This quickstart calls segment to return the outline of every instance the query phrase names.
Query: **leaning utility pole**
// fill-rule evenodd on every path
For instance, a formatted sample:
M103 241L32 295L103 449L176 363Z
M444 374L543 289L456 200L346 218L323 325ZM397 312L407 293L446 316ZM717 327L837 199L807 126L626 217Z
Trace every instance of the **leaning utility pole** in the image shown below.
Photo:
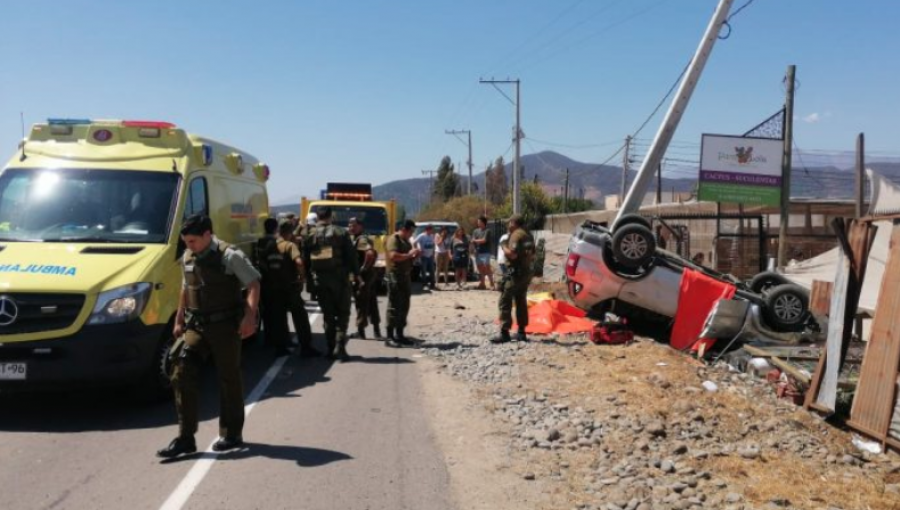
M472 158L472 149L471 130L445 130L445 134L453 135L468 147L468 159L466 163L468 167L469 174L466 191L467 196L472 194L473 165ZM463 141L458 135L465 134L468 136L467 141Z
M632 137L630 135L625 138L625 146L623 158L621 186L621 191L619 199L619 207L622 207L627 190L627 178L629 170L629 162Z
M653 178L653 174L666 151L702 73L704 67L715 44L722 26L727 17L733 0L721 0L709 25L678 89L675 97L656 135L636 177L617 215L616 220L627 214L636 212L640 208L645 194Z
M782 183L779 228L779 240L777 264L778 268L783 268L787 265L788 247L788 231L790 215L790 200L791 188L790 181L792 165L793 121L795 78L795 65L788 65L786 80L787 90L785 104L784 129L784 144L782 164Z
M520 195L519 191L520 185L520 154L521 156L520 144L522 136L522 132L520 122L520 79L512 80L509 79L505 80L486 80L480 79L479 82L483 84L490 84L512 103L516 108L516 119L515 130L513 138L515 146L515 157L513 167L513 177L512 181L513 187L513 198L512 202L513 206L513 214L520 214ZM501 90L497 86L497 84L514 84L516 89L516 97L514 101Z

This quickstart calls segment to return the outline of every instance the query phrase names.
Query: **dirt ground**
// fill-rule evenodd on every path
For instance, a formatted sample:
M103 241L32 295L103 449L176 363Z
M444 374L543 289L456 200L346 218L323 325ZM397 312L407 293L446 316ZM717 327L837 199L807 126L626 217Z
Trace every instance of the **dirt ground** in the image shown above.
M446 458L458 506L465 509L598 508L595 473L606 462L628 464L635 448L647 449L640 435L614 430L599 451L594 448L518 448L498 394L520 399L551 398L598 420L619 419L642 426L659 420L667 425L671 434L685 436L698 419L709 437L696 445L679 436L670 439L688 441L693 452L699 446L716 445L711 455L686 455L678 460L678 473L701 473L698 489L740 494L740 504L713 496L696 508L900 509L900 495L893 492L900 482L900 458L895 454L864 456L850 443L851 435L777 397L768 384L707 366L654 341L642 340L628 346L594 346L582 334L566 337L538 338L516 353L516 376L499 384L471 384L452 378L440 363L420 363L436 440ZM414 337L440 331L464 344L485 341L475 337L472 328L490 329L496 319L497 292L448 290L414 295L409 330ZM733 453L750 445L760 450L752 459ZM718 381L719 391L711 392L701 389L707 380ZM669 448L669 444L653 440L651 453Z

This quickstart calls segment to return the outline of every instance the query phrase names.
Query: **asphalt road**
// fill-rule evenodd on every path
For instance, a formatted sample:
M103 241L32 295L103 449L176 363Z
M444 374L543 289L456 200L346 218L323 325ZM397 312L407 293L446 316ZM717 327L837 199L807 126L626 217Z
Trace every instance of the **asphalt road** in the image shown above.
M172 402L151 405L134 403L128 392L112 390L76 393L0 396L0 509L223 509L279 508L330 509L418 509L441 510L452 508L447 470L430 434L414 350L391 350L372 340L351 340L351 362L337 363L322 359L274 358L272 352L256 344L246 346L244 356L245 388L249 413L244 432L246 448L219 455L208 450L217 433L218 398L212 365L206 371L198 448L208 451L175 462L163 463L153 455L177 434ZM313 326L318 346L324 345L320 318Z

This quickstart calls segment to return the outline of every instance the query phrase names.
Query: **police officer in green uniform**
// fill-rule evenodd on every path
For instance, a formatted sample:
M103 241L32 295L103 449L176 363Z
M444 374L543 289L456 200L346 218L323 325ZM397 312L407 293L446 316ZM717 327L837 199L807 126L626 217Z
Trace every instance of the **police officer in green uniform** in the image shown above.
M366 339L365 329L370 322L373 327L375 338L381 338L380 323L380 316L377 301L378 274L374 266L377 258L377 252L371 239L365 234L363 224L356 218L351 218L349 222L349 229L351 237L357 256L357 261L360 266L360 275L354 288L354 299L356 310L357 338Z
M320 306L322 310L329 357L345 361L349 358L346 349L351 301L351 274L354 281L358 278L359 270L354 249L349 234L344 228L332 224L332 211L330 207L324 207L318 210L318 220L315 226L309 228L304 243L304 259L311 271Z
M264 223L265 236L259 239L256 246L256 257L261 276L261 301L262 321L265 332L265 344L275 348L275 356L282 356L288 354L289 332L287 321L287 317L288 265L279 249L276 233L278 229L278 221L274 218L267 218Z
M283 260L284 275L283 280L286 284L281 298L292 318L300 349L298 353L300 357L309 357L321 355L319 351L312 347L312 333L309 318L301 292L305 270L302 255L293 235L294 225L290 220L282 222L279 226L279 234L277 249Z
M535 249L534 239L524 228L521 216L515 215L508 220L508 229L509 237L501 247L508 260L508 270L501 282L501 295L498 304L501 327L500 335L491 339L492 343L503 343L511 341L509 330L512 325L512 308L515 303L518 331L516 337L517 341L527 341L526 332L528 321L527 292L532 276L532 266Z
M211 356L216 365L219 385L220 401L219 439L213 445L214 451L226 451L243 445L244 404L241 365L242 339L255 334L260 290L260 275L240 250L214 237L211 220L203 215L195 215L186 220L181 230L181 236L187 247L182 260L184 279L174 330L177 345L173 348L174 366L172 379L179 422L179 435L165 448L157 452L159 457L170 458L196 452L195 434L198 426L199 390L201 370L205 360ZM246 289L246 299L242 293L242 288Z
M413 344L404 335L410 303L411 289L411 273L413 265L413 259L419 255L418 250L413 248L410 239L416 224L411 220L406 220L401 228L389 237L386 244L386 281L388 288L387 333L386 346L395 348Z

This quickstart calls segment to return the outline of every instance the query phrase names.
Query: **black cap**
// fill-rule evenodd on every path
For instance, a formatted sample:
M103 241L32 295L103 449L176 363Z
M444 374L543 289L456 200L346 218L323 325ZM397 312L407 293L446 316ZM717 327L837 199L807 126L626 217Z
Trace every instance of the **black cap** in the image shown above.
M410 219L408 219L404 221L403 225L403 229L408 229L410 230L415 229L416 225L414 221Z
M317 208L316 213L319 220L329 220L332 216L332 208L329 206L325 206L323 207Z
M201 214L197 214L189 217L184 222L180 231L180 235L186 235L201 236L205 233L208 232L212 233L212 221L208 216Z
M264 221L264 230L266 234L274 234L278 228L278 220L274 218L270 217Z
M278 226L278 230L280 234L293 233L295 227L292 221L288 220L283 220L285 221L280 222Z

